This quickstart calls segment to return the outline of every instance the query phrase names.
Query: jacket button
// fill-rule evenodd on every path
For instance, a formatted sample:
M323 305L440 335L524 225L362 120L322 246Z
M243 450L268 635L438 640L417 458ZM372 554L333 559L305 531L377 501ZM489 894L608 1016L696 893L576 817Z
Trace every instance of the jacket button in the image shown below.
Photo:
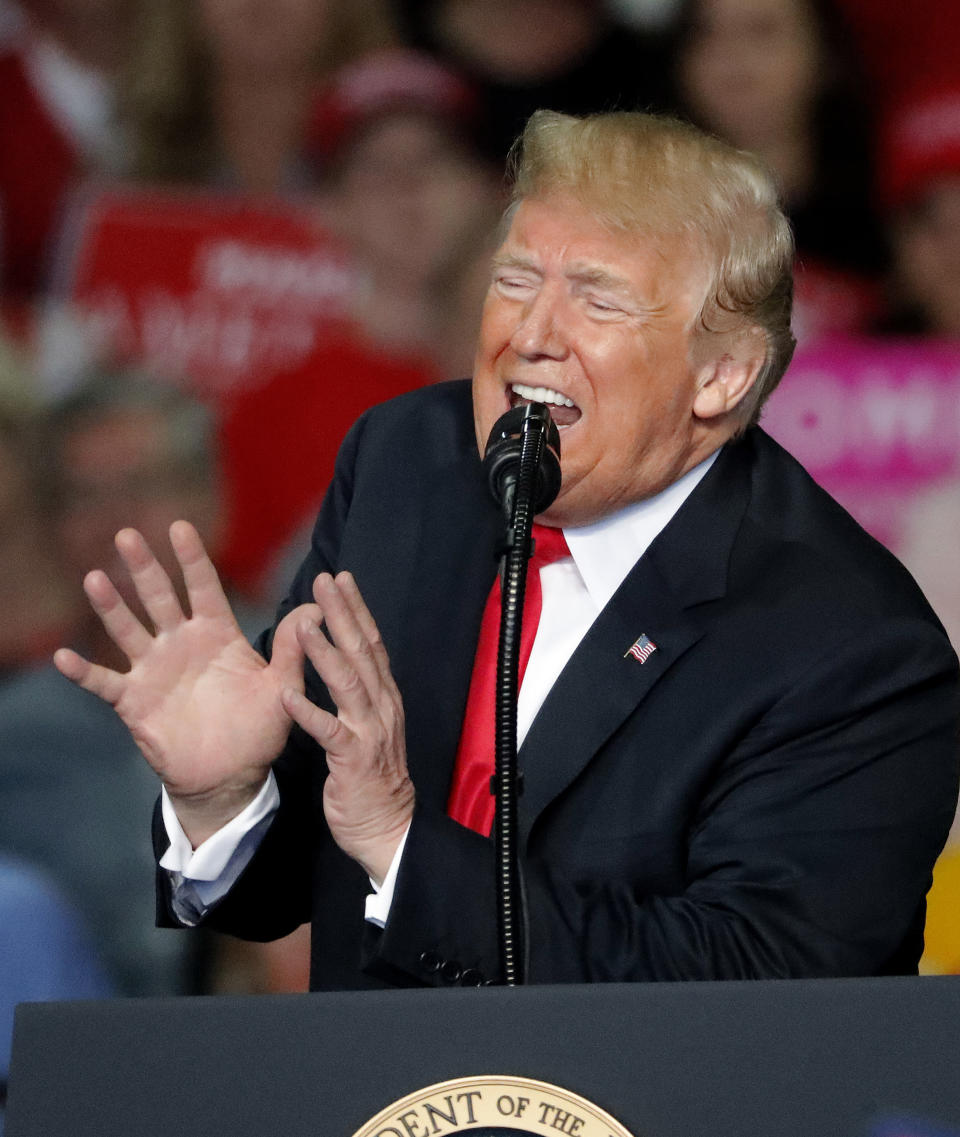
M419 963L424 971L431 974L437 972L443 964L443 961L437 953L430 951L424 951L419 957Z
M483 974L478 970L474 968L469 968L464 970L460 978L460 985L466 987L478 987L482 985L484 980Z
M447 982L452 984L457 982L461 976L461 969L458 963L452 960L445 961L440 969L441 977Z

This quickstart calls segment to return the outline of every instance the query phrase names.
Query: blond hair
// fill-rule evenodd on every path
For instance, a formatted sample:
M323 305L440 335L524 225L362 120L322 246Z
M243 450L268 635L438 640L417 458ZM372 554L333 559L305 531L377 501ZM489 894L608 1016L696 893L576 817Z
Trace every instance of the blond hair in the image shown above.
M741 411L745 418L756 420L763 403L780 380L792 357L795 341L790 327L794 246L790 226L779 205L773 178L760 160L672 117L636 112L616 112L577 117L543 110L533 113L508 160L514 206L524 199L560 194L575 196L603 225L620 232L658 237L684 235L713 260L714 268L697 323L704 333L725 333L753 326L762 329L766 340L766 359Z

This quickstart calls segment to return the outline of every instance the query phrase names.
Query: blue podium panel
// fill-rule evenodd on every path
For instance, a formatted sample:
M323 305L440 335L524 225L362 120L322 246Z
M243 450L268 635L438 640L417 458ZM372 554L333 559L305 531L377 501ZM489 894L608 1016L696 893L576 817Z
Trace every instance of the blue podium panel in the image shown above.
M6 1137L219 1137L353 1137L390 1104L434 1083L483 1075L521 1076L563 1087L610 1114L635 1137L960 1137L960 977L942 978L458 989L21 1005L17 1011ZM480 1130L466 1116L448 1121L435 1111L426 1119L411 1114L383 1129L384 1137L433 1137ZM557 1114L544 1115L543 1126L574 1137L579 1126Z

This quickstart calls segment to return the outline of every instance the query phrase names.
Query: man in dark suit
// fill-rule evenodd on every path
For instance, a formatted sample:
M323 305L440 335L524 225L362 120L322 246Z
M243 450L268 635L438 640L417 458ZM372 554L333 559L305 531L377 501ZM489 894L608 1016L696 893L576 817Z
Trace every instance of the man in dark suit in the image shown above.
M478 453L498 416L517 401L546 401L561 430L562 490L538 520L565 533L568 554L541 572L543 610L520 695L521 841L529 914L529 979L542 982L882 974L915 970L922 942L923 898L957 801L957 663L940 626L905 572L754 425L760 405L788 364L791 242L768 177L753 160L676 123L638 114L577 119L541 111L526 129L509 229L495 259L472 381L421 391L368 412L347 439L306 560L258 657L239 638L199 539L186 523L170 529L192 601L189 620L140 535L124 530L117 539L158 635L134 621L103 573L89 576L86 591L133 666L125 676L58 653L60 670L115 705L166 785L156 836L164 872L162 917L269 939L312 917L314 987L481 983L499 979L491 843L448 814L451 791L463 774L456 758L484 602L494 576L499 512L487 493Z

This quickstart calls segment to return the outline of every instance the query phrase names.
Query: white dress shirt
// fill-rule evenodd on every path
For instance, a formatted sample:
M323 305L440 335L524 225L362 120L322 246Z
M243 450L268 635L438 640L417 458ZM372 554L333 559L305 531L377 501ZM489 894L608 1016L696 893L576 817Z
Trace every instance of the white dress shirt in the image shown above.
M631 505L592 525L563 530L571 555L545 566L540 573L542 596L541 617L519 694L517 708L517 738L519 747L553 685L591 625L657 535L661 532L715 461L716 452L656 496ZM244 811L193 851L164 790L162 808L170 845L159 864L172 874L174 911L185 923L195 923L212 904L229 890L252 856L280 801L272 771L258 796ZM365 919L382 926L386 923L406 835L396 852L387 876L379 887L371 881L373 892L367 897Z

